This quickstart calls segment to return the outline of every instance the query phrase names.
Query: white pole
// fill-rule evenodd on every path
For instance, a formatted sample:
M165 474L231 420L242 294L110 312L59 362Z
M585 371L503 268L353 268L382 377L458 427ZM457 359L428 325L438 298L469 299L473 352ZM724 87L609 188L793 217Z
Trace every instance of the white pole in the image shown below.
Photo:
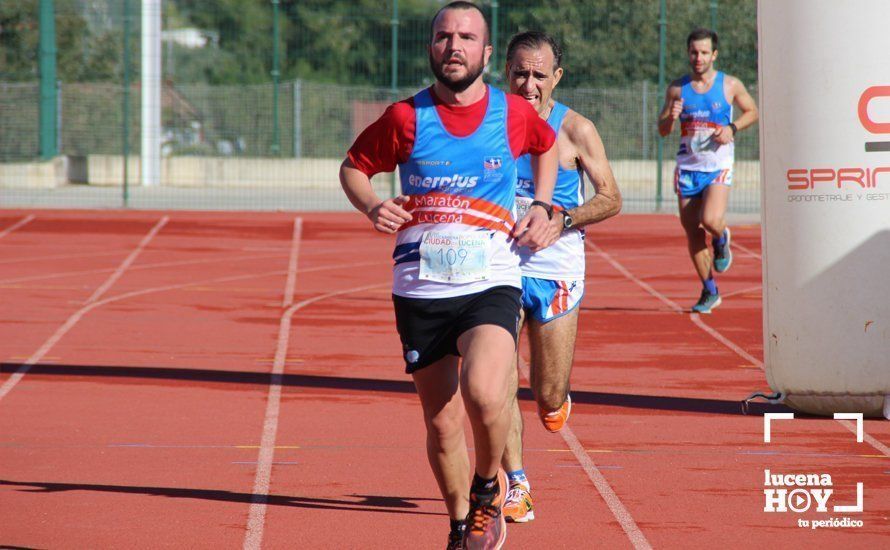
M142 13L141 65L142 69L141 90L141 164L142 186L155 186L160 184L161 109L161 0L142 0Z
M764 346L766 375L773 390L787 394L786 404L811 413L860 412L873 417L889 413L883 407L885 396L890 394L890 292L886 286L890 267L890 66L887 55L890 50L890 2L883 0L760 0L758 4L760 71L762 213L764 237Z

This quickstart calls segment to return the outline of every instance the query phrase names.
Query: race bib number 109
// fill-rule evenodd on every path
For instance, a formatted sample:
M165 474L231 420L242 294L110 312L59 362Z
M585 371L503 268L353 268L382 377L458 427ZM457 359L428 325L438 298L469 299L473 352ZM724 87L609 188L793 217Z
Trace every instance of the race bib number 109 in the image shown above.
M450 283L463 283L487 280L490 275L490 255L491 233L484 231L459 232L453 233L434 231L428 231L423 234L420 249L420 279Z

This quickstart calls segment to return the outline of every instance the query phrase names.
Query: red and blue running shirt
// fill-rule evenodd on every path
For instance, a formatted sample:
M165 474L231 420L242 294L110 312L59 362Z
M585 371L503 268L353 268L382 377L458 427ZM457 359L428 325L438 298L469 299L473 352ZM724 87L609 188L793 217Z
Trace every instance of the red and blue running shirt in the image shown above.
M734 142L722 145L711 139L717 128L727 125L732 122L733 109L725 94L725 74L718 70L711 87L707 92L699 93L693 88L691 76L685 75L681 81L681 97L683 101L683 107L680 117L681 133L680 144L677 156L677 167L683 171L713 172L732 168L734 157Z
M403 193L411 198L405 206L414 218L400 228L395 247L393 293L405 297L436 298L466 295L501 285L521 287L519 260L509 235L515 221L512 214L517 184L516 159L523 154L539 155L549 150L555 142L555 132L523 98L486 87L485 98L469 106L444 105L428 88L411 98L393 105L359 136L347 155L355 167L370 177L379 172L392 171L398 164Z

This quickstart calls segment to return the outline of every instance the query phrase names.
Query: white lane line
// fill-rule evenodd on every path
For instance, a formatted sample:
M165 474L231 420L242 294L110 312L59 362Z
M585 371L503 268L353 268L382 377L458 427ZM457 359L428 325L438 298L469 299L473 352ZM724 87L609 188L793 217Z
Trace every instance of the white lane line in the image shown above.
M292 304L295 290L296 282L298 259L300 247L302 228L302 218L297 218L294 223L293 235L288 267L288 275L285 287L285 292L282 304L282 308L287 308Z
M282 305L286 311L280 320L276 351L270 381L254 484L243 548L248 549L259 549L261 545L267 507L266 502L270 484L279 416L283 374L290 331L290 317L288 313L292 304L296 286L298 261L302 229L302 219L298 217L294 221L292 241Z
M19 228L32 221L36 216L33 214L31 214L20 220L11 226L1 231L0 232L0 239L1 239L14 231Z
M756 252L751 249L740 244L733 240L731 244L732 247L737 248L745 253L750 256L762 260L762 255Z
M97 301L85 306L72 317L76 317L76 322L93 310L105 305L144 295L175 290L179 290L206 285L285 275L287 272L280 270L261 273L254 273L246 275L231 276L149 288L132 291ZM34 355L29 358L30 363L21 365L0 388L0 400L17 384L19 379L30 370L30 366L44 358L46 354L52 346L45 350L41 347L42 353L36 360ZM379 262L357 262L359 263L327 265L298 270L298 274L336 269L340 270L368 265L379 265ZM62 337L71 328L62 326L59 331L63 330ZM54 346L61 337L61 335L52 342Z
M198 259L182 260L145 264L131 268L131 271L154 269L160 268L182 266L196 265L220 262L229 262L281 257L281 254L265 254L261 255L252 255L235 257L227 256ZM38 275L34 275L0 280L0 284L11 284L84 275L88 275L105 273L114 270L111 268L101 268L101 269L61 272Z
M751 293L758 293L762 292L762 285L741 289L721 295L725 298L728 297L743 295Z
M345 289L324 294L290 305L281 317L278 339L267 401L267 407L263 430L263 435L259 453L258 465L253 492L253 500L251 505L245 538L243 546L244 550L257 550L261 547L271 474L271 465L274 459L275 441L279 413L282 381L291 331L292 316L301 309L316 302L333 297L391 285L387 282Z
M94 302L113 286L141 253L149 243L166 224L169 220L169 216L164 216L140 242L135 250L133 250L111 275L84 303L87 304Z
M62 259L75 259L114 255L118 255L126 251L126 249L110 250L106 250L97 252L85 253L63 254L58 254L43 256L25 257L21 257L5 259L0 260L0 264L6 264L44 261Z
M565 442L581 466L630 540L634 548L638 550L651 549L651 545L635 522L632 516L600 471L567 423L559 432ZM520 359L519 368L526 381L530 381L530 375L527 364Z
M205 286L214 284L287 275L287 271L281 270L209 279L142 289L133 291L103 299L86 306L83 312L85 314L104 305L150 294ZM380 262L357 262L342 264L333 264L296 270L300 273L309 273L335 269L340 270L373 265L380 265Z
M689 318L695 325L747 361L762 370L764 370L763 362L753 356L716 330L705 323L697 313L692 313Z
M686 312L680 306L638 278L589 239L584 241L599 255L630 280L679 313ZM689 315L691 321L702 330L744 359L765 372L765 364L751 355L715 329L706 324L697 313ZM865 441L880 452L890 457L890 448L866 433ZM852 427L855 434L855 426L847 421L836 420L849 429Z
M142 289L129 292L104 299L90 305L87 309L88 311L107 304L149 294L204 286L208 285L269 277L275 277L288 274L283 270L274 271L209 279ZM380 262L356 262L358 263L335 264L297 270L297 273L308 273L335 269L340 270L369 265L380 265Z
M90 309L98 304L98 298L113 285L147 245L150 241L167 222L169 218L164 215L140 242L137 247L79 309L73 314L45 341L41 347L22 364L18 368L0 387L0 401L4 398L18 383L27 373L33 365L40 361L56 344Z
M874 448L886 456L890 458L890 448L872 436L864 432L863 436L863 440L868 443ZM836 420L842 425L850 431L855 434L857 433L857 428L856 424L847 420Z
M133 267L130 271L157 269L167 267L186 266L222 262L230 262L263 259L280 258L282 254L263 254L261 255L255 255L232 257L219 257L200 259L183 260L145 264ZM7 284L11 284L84 275L104 273L113 270L110 268L68 272L64 272L13 278L0 280L0 285ZM362 266L379 265L381 262L372 262L368 262L344 264L344 266Z
M589 239L588 237L585 242L590 248L609 263L614 268L627 278L642 288L648 293L662 302L674 311L682 314L685 310L675 302L671 300L640 279L635 276L623 266Z

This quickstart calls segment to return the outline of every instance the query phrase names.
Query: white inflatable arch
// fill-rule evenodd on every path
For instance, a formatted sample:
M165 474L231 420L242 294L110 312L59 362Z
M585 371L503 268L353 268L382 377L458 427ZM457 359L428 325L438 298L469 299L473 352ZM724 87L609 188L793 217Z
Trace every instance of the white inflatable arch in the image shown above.
M758 0L760 141L764 259L764 348L767 379L773 390L784 394L788 405L809 413L857 412L890 418L890 27L890 0Z

